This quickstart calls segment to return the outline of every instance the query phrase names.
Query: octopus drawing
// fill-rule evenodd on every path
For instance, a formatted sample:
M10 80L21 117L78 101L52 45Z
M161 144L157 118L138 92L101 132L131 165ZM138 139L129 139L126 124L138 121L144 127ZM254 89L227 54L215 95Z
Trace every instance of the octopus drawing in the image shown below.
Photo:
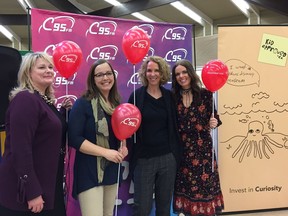
M226 149L231 149L230 147L234 145L240 142L238 146L234 151L231 158L238 158L240 164L243 161L244 157L252 157L261 159L265 157L265 158L270 159L270 155L274 153L273 147L281 148L285 147L284 148L288 149L288 135L280 133L271 132L267 133L263 133L264 129L264 125L259 121L251 121L248 126L247 136L235 136L221 143L226 143L230 146Z

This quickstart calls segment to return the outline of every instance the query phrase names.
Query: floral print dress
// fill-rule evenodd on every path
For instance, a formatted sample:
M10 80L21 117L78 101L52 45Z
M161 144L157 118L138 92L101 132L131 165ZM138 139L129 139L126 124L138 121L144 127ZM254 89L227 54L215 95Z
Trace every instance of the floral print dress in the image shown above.
M218 169L215 156L213 161L214 173L212 169L212 140L209 122L212 112L212 93L204 89L201 92L201 99L197 100L193 97L193 101L189 107L185 107L181 99L180 98L177 104L177 108L178 128L183 145L183 153L181 162L177 172L173 201L174 213L183 213L185 216L194 215L212 216L224 209L223 196L221 190ZM218 126L222 124L215 110L214 116L218 119Z

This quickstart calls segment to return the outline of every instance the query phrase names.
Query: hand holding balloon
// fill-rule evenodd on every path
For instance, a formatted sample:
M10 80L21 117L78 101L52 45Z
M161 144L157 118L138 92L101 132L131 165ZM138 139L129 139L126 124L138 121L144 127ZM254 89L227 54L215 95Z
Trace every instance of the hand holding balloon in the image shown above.
M67 110L70 110L72 107L72 103L71 98L67 97L62 101L61 106L62 107Z
M105 153L104 151L103 156L104 157L109 161L116 163L122 163L125 157L125 156L122 152L112 149L105 149Z
M126 144L126 140L123 140L119 149L118 150L124 157L124 158L128 155L128 151L129 152L127 147Z
M216 128L218 124L218 120L212 116L209 121L210 128L212 129Z

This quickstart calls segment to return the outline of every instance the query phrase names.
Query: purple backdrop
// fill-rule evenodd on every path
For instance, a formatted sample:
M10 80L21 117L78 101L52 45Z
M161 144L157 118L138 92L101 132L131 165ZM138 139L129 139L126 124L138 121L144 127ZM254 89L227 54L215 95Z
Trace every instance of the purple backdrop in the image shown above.
M83 61L78 71L66 80L55 70L55 81L54 86L56 91L57 101L57 107L59 107L64 97L69 96L72 100L76 100L84 91L86 84L86 78L91 64L96 60L100 58L104 58L110 61L117 73L117 81L119 90L122 96L122 102L127 102L130 93L136 88L140 87L140 83L132 77L137 76L137 71L141 64L141 62L135 65L130 64L122 51L122 40L124 33L132 27L137 26L145 30L150 37L150 47L146 57L152 55L157 55L163 57L172 66L177 60L182 59L192 60L192 29L192 25L159 23L150 23L139 21L93 16L83 15L36 9L32 9L31 17L32 29L32 51L44 51L52 55L55 45L65 40L73 41L79 45L83 53ZM133 203L133 184L128 177L129 171L129 163L126 161L121 164L124 169L123 177L124 181L119 189L119 198L117 202L118 215L124 216L131 215L131 203ZM74 151L70 150L67 162L68 197L67 200L67 216L81 216L78 202L71 197L73 178L73 173Z

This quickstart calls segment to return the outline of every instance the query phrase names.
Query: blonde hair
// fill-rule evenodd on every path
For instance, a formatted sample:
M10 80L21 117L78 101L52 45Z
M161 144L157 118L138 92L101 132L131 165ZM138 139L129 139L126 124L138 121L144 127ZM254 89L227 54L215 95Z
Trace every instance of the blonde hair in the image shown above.
M150 61L154 62L159 65L159 70L161 78L160 81L160 85L163 85L167 83L170 79L171 74L170 73L170 67L169 65L162 57L158 56L150 56L143 62L139 70L138 69L139 78L143 86L147 86L148 85L148 81L146 77L147 66Z
M12 100L18 93L22 91L27 90L32 93L34 93L34 88L32 82L30 73L33 66L35 66L37 59L41 58L41 59L45 60L51 64L54 65L53 61L51 56L44 52L37 52L33 53L28 53L23 57L21 65L18 74L18 86L13 89L10 93L9 95L9 99ZM49 98L53 99L55 98L54 91L52 84L50 86L46 88L45 93Z

